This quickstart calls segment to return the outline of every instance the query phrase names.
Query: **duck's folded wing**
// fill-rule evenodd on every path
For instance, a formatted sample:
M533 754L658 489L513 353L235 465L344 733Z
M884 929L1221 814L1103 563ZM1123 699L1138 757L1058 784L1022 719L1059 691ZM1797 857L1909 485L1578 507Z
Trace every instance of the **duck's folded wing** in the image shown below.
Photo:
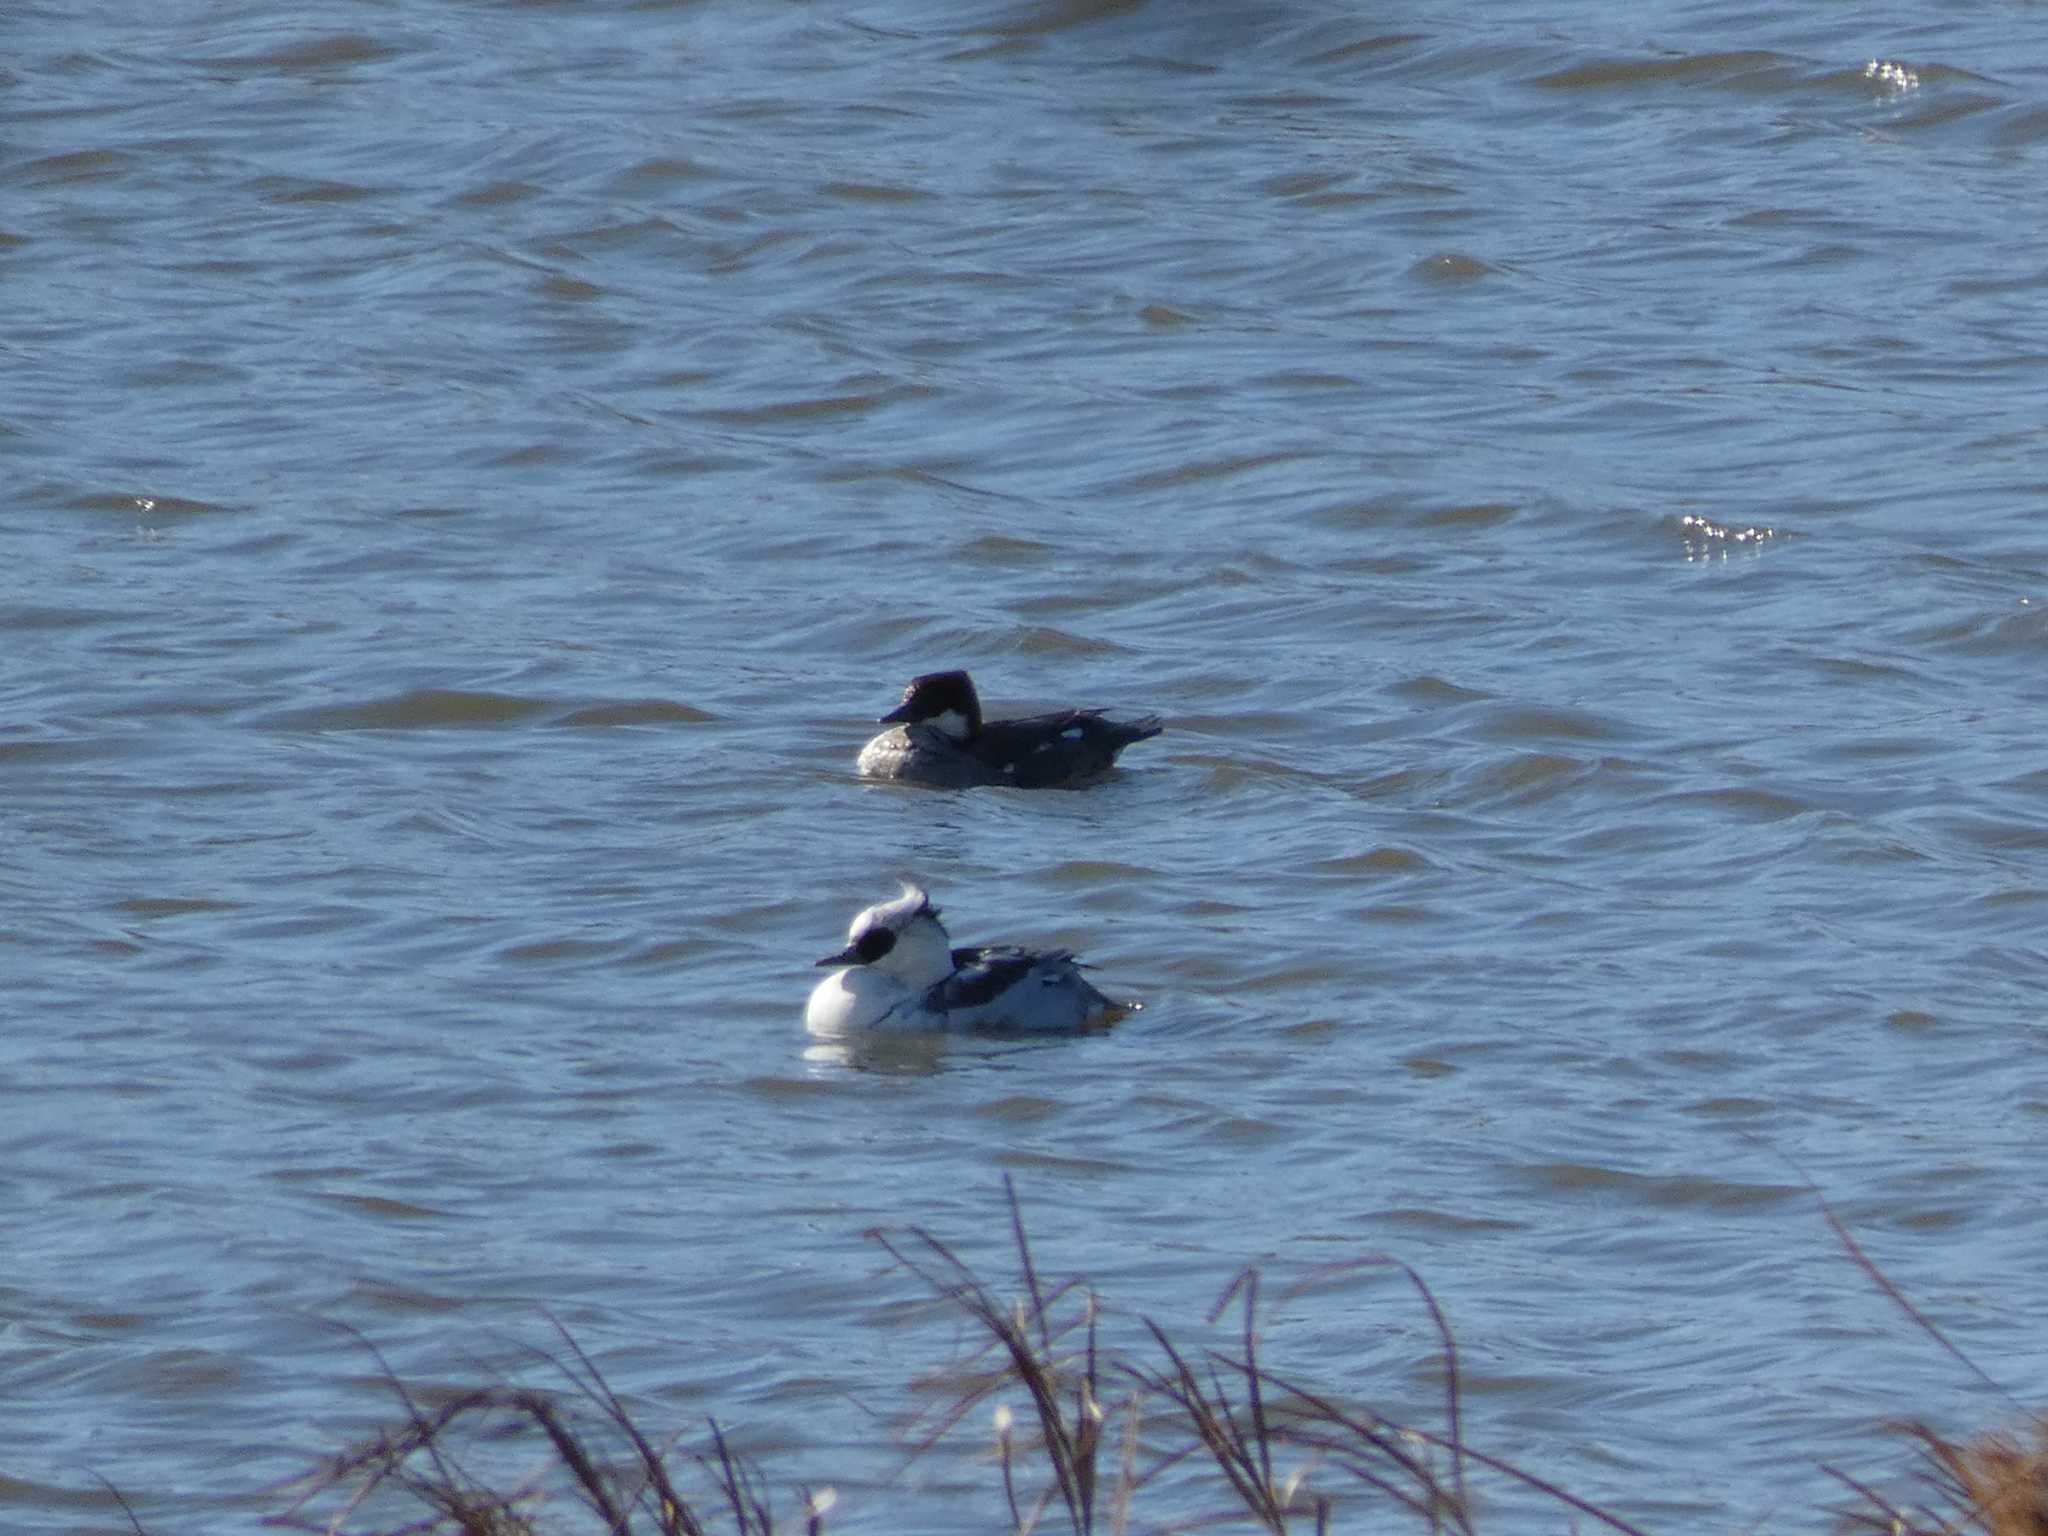
M1100 718L1100 711L1072 709L1038 715L985 721L972 744L972 751L1005 762L1012 762L1040 748L1063 739L1078 739Z
M1107 720L1099 710L1084 709L986 724L970 748L1022 787L1039 787L1069 783L1109 769L1123 747L1161 732L1156 716L1125 722Z
M940 1012L963 1012L986 1007L1016 987L1049 984L1057 980L1073 966L1071 951L1034 951L1012 946L953 949L954 974L933 986L926 998L926 1006Z

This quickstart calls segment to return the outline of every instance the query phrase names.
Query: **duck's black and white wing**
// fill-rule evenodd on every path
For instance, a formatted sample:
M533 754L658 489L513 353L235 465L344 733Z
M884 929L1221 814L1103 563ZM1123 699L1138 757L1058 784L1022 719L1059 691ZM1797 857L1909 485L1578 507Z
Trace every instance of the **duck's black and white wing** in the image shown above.
M1035 951L1013 946L990 946L953 950L955 971L926 994L925 1007L946 1015L953 1027L999 1029L1026 1032L1077 1032L1103 1022L1115 1005L1085 980L1070 950Z

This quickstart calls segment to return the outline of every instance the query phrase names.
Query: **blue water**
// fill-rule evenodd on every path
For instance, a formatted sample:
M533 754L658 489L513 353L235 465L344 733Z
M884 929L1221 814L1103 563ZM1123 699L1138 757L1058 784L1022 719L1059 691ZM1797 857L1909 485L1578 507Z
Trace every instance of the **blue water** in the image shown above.
M397 1416L367 1344L415 1385L546 1381L559 1318L651 1427L693 1443L715 1413L779 1490L834 1485L833 1530L956 1532L1005 1519L982 1418L904 1472L921 1378L971 1342L863 1232L920 1223L1013 1289L1003 1174L1014 1176L1045 1269L1099 1289L1110 1349L1144 1359L1143 1315L1189 1337L1241 1265L1262 1266L1269 1294L1371 1253L1414 1265L1459 1338L1470 1438L1648 1527L1811 1528L1847 1496L1822 1465L1905 1490L1904 1415L1967 1434L2020 1417L1904 1318L1828 1229L1818 1190L1896 1286L2011 1392L2040 1376L2047 774L2037 763L2045 669L2043 176L2048 54L2024 8L1374 12L1313 0L1277 5L460 6L402 1L299 18L249 4L23 9L0 21L0 549L0 927L8 1027L0 1035L0 1523L24 1533L127 1530L107 1478L153 1533L253 1529L286 1502L270 1485ZM800 1029L802 998L854 912L912 876L929 883L959 941L1071 945L1143 1012L1097 1040L822 1047ZM911 673L954 664L1005 713L1079 702L1164 715L1168 730L1085 793L920 793L855 782L852 756ZM1438 1339L1404 1279L1369 1270L1273 1301L1270 1358L1348 1400L1440 1428ZM1159 1524L1212 1509L1217 1488L1176 1476L1139 1504ZM1481 1518L1561 1525L1554 1507L1489 1483Z

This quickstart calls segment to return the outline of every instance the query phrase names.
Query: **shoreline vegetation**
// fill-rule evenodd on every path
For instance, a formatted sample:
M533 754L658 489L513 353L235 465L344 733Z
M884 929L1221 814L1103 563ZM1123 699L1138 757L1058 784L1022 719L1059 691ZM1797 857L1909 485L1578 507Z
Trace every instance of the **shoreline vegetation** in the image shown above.
M1476 1536L1487 1523L1475 1507L1481 1487L1512 1488L1556 1510L1559 1530L1651 1536L1644 1528L1466 1440L1456 1337L1423 1278L1400 1261L1375 1257L1337 1268L1401 1273L1424 1306L1440 1347L1444 1399L1432 1428L1394 1421L1351 1399L1270 1369L1260 1355L1258 1271L1241 1271L1205 1321L1236 1324L1232 1348L1189 1351L1149 1317L1140 1320L1149 1351L1114 1359L1099 1347L1097 1297L1078 1279L1049 1284L1038 1271L1014 1188L1005 1181L1021 1294L1003 1300L941 1240L920 1227L869 1232L896 1264L972 1325L981 1346L945 1378L938 1406L911 1437L906 1464L971 1434L969 1418L992 1426L986 1519L1012 1536L1119 1536L1130 1531L1241 1529L1296 1536L1365 1528ZM424 1396L383 1371L402 1409L395 1424L279 1491L286 1504L266 1525L334 1536L824 1536L835 1493L798 1484L777 1495L761 1465L734 1448L715 1419L695 1448L644 1427L560 1323L562 1390L499 1386ZM1952 1441L1921 1422L1889 1425L1915 1444L1924 1502L1905 1505L1830 1467L1852 1502L1834 1512L1837 1530L1899 1536L2048 1536L2048 1416L2035 1416L2023 1431ZM1923 1330L1981 1380L1987 1377L1889 1282L1824 1204L1827 1219L1853 1260ZM1145 1513L1148 1490L1173 1481L1172 1518ZM1214 1495L1188 1511L1191 1485ZM148 1530L114 1489L138 1536Z

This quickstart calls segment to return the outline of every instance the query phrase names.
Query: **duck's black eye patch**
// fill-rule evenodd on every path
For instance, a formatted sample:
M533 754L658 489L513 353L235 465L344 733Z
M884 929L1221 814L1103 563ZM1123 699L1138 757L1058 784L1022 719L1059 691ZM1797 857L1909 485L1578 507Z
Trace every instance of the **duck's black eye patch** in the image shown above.
M889 953L895 945L897 934L888 928L873 928L861 936L854 946L854 952L862 964L873 963Z

